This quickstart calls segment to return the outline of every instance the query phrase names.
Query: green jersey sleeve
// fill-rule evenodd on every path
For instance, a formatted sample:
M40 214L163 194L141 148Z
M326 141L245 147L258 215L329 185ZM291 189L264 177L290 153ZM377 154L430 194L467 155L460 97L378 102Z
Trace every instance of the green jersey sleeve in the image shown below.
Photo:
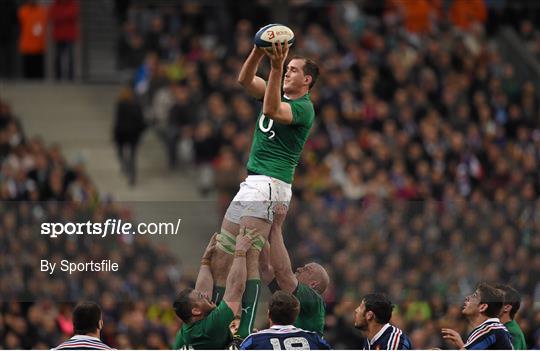
M229 331L229 327L230 323L234 320L234 314L233 312L225 301L221 301L219 305L204 319L205 326L204 327L207 335L211 338L215 337L220 338L224 335L224 330Z
M295 100L288 102L290 104L292 113L292 125L311 126L315 115L313 105L309 101L303 100Z

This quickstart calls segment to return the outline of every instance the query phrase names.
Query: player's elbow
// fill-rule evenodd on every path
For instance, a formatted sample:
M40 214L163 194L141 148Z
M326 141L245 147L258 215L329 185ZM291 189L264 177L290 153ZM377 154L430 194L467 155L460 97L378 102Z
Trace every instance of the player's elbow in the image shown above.
M240 74L237 79L237 83L243 86L245 86L247 83L245 77L244 77Z
M244 78L243 80L240 76L237 80L237 83L241 86L245 88L248 84L248 83Z
M250 79L245 75L241 73L238 75L237 82L239 84L246 89L248 87L252 84L253 80L254 79Z
M278 110L275 108L271 107L263 106L263 113L267 118L271 118L272 119L276 117Z
M295 275L294 274L291 269L290 266L284 264L282 265L274 265L273 268L274 273L275 277L279 280L284 280L291 279L291 277Z

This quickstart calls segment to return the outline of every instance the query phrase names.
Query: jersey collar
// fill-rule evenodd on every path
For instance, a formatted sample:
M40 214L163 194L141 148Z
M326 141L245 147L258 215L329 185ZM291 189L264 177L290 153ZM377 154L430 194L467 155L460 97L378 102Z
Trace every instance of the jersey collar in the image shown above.
M500 323L500 319L498 318L490 318L486 320L480 324L477 328L483 325L488 323L492 323L495 322Z
M308 98L309 100L310 96L310 92L309 92L304 95L296 99L292 99L285 94L283 94L283 98L288 99L286 100L292 101Z
M273 325L269 328L272 329L278 330L283 329L295 329L296 327L292 325Z
M388 323L386 323L373 338L372 340L368 340L369 344L372 345L373 345L373 343L379 339L390 326L390 324Z
M70 339L76 340L80 340L89 339L102 342L101 341L99 338L91 336L86 335L82 335L79 334L75 335Z

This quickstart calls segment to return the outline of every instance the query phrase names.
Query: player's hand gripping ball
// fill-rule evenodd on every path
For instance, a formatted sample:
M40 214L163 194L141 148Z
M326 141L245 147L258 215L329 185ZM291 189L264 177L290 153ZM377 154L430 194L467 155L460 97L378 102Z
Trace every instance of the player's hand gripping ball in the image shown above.
M256 46L262 48L267 48L272 46L272 43L276 43L278 42L283 43L287 41L289 44L289 48L294 43L295 37L293 31L288 27L281 24L270 24L261 28L255 35L254 41Z

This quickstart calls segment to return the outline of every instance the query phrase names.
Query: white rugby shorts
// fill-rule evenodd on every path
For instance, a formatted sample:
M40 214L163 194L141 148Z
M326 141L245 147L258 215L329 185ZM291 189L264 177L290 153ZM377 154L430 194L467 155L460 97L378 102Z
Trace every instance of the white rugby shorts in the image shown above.
M288 207L290 203L292 195L291 185L278 179L272 177L261 175L249 175L240 185L240 189L231 202L225 214L225 219L235 223L240 223L240 218L246 216L261 218L273 223L273 214L274 206L278 204L283 204Z

